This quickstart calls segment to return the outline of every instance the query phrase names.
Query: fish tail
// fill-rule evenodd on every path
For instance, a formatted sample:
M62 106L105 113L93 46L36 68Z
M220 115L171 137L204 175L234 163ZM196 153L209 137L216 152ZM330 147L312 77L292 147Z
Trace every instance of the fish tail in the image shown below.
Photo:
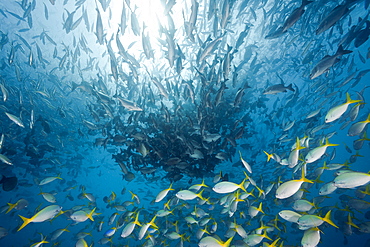
M247 192L244 186L244 184L246 180L245 178L239 185L239 188L243 190L245 192Z
M330 218L331 214L331 210L329 211L328 212L322 220L337 228L340 228L334 224L334 223Z
M359 229L359 227L355 224L353 222L351 216L351 214L348 214L348 220L347 224L356 228Z
M267 162L269 162L273 155L266 152L266 151L262 151L267 155Z
M352 100L350 97L349 93L346 93L346 104L350 104L354 103L361 102L361 100Z
M288 85L286 88L289 90L294 92L295 90L292 85L292 84Z
M340 56L346 54L352 53L353 51L348 50L344 50L341 44L338 48L338 49L335 55L338 56Z
M17 231L19 231L25 227L27 225L32 222L32 218L27 218L20 215L18 216L23 220L23 224L21 225Z
M325 140L326 141L325 146L339 146L339 144L335 144L329 143L329 141L327 137Z
M6 214L10 212L11 210L17 206L17 203L11 204L13 203L8 203L9 208L8 209L6 212Z
M267 236L267 231L265 230L263 234L261 236L270 240L271 241L273 240L271 238Z
M79 85L76 83L72 81L72 88L71 92L73 92Z
M296 143L296 150L300 150L306 148L300 145L300 141L298 137L297 136Z
M259 205L259 207L257 209L258 211L264 214L265 214L263 210L262 209L262 201Z
M226 247L230 246L231 242L233 238L233 236L231 237L225 242L220 246Z
M315 183L314 182L310 180L305 177L305 171L303 170L305 170L303 166L301 169L302 170L301 177L300 181L311 183Z
M92 221L94 221L93 217L92 216L94 213L96 209L96 207L92 210L91 211L88 215L87 213L87 217Z
M366 120L363 122L367 123L370 123L370 113L369 113Z

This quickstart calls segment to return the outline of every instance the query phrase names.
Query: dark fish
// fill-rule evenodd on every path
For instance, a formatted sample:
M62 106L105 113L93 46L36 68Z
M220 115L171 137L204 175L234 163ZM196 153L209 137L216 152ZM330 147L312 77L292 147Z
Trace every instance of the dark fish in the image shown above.
M357 48L367 41L369 39L370 31L370 22L368 19L366 22L366 28L362 30L360 30L355 39L354 44L356 48Z
M339 20L345 15L349 12L349 6L353 0L349 0L343 4L336 7L320 22L319 26L316 31L316 35L318 35L329 29L331 27Z
M313 2L314 1L302 0L302 3L300 7L294 10L286 20L283 25L282 27L282 31L283 33L285 32L297 22L303 14L305 12L304 7L309 4Z
M286 30L284 33L283 28L284 27L279 27L278 29L274 31L269 33L269 34L265 36L265 39L274 39L279 37L286 33Z
M2 184L2 187L4 191L10 191L14 189L17 185L18 181L17 177L7 177L3 175L2 179L0 180L0 184Z
M283 92L287 92L287 90L293 91L294 93L295 89L291 86L293 85L291 84L287 86L284 86L284 84L276 84L278 85L274 85L269 87L265 89L263 94L275 94Z
M338 50L337 51L333 56L327 55L318 62L318 63L313 69L310 75L310 79L313 79L328 71L333 65L339 61L339 57L345 54L348 54L353 52L349 50L344 50L342 46L339 46Z

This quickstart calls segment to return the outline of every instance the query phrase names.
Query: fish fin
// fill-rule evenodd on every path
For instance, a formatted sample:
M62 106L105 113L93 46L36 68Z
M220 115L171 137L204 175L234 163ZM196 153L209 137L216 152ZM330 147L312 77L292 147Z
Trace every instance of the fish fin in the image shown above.
M231 242L233 238L233 236L231 237L225 242L220 246L226 247L230 246Z
M335 55L338 56L340 56L346 54L352 53L353 51L348 50L344 50L341 44L338 48L338 49Z
M87 213L87 217L92 221L94 221L93 217L92 216L94 213L96 209L96 206L93 210L92 209L88 215Z
M314 182L306 178L305 175L304 169L302 166L301 171L302 169L301 177L300 181L311 183L315 183Z
M298 137L296 139L296 146L295 150L300 150L305 148L307 148L300 145L300 141Z
M325 140L325 146L339 146L339 144L333 144L329 143L329 141L327 137Z
M295 90L292 85L292 84L289 85L285 88L291 91L295 92Z
M11 204L13 203L8 203L9 208L8 209L6 212L6 214L10 212L11 210L17 206L17 203Z
M361 102L361 100L352 100L350 97L349 93L347 91L346 96L346 104L350 104L354 103Z
M337 228L339 228L338 226L334 224L334 223L330 218L331 214L331 210L329 211L328 212L325 216L326 217L322 218L322 220Z
M262 201L259 205L259 207L257 209L258 211L264 214L265 214L263 210L262 209Z
M366 120L363 122L370 123L370 113L369 113Z
M25 227L27 225L32 222L32 218L27 218L20 215L18 216L23 220L23 224L21 225L17 231L19 231Z

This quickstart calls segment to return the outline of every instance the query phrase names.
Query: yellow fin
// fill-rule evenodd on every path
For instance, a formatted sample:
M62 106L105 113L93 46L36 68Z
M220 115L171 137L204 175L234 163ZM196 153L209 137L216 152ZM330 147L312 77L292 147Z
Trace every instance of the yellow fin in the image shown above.
M329 210L323 219L322 217L322 220L337 228L340 228L334 224L334 222L330 219L331 213L331 209L330 212Z
M8 213L17 206L17 203L11 204L13 203L8 203L9 208L8 209L6 212L6 215Z
M23 223L17 231L19 231L25 227L27 225L32 222L33 219L31 218L27 218L20 215L19 216L23 221Z

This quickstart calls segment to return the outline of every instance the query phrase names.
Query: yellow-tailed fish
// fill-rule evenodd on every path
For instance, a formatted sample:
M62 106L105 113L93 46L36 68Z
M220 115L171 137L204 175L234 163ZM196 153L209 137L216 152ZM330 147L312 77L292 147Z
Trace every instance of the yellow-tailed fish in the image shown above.
M23 220L23 224L21 225L17 231L19 231L25 227L27 225L32 222L43 222L50 219L54 218L57 214L61 212L62 207L61 207L57 205L51 205L44 208L37 213L33 216L31 218L27 218L20 215L18 216Z
M347 172L339 175L334 179L334 186L338 187L339 188L354 188L360 186L365 185L370 182L370 174L361 172Z
M250 206L248 209L248 212L251 218L253 218L260 212L264 214L264 211L262 209L262 202L260 203L258 208L254 206Z
M191 191L187 190L182 190L176 193L176 197L183 200L192 200L198 197L203 200L205 200L202 196L202 194L204 190L203 190L199 193L195 193Z
M94 220L92 216L93 216L96 208L95 208L88 212L84 210L80 210L73 213L70 217L70 218L76 222L83 222L90 218L91 221L95 221Z
M241 189L246 192L246 189L244 188L244 184L246 180L244 179L240 184L232 183L234 182L225 181L217 183L213 188L213 192L214 191L217 193L222 194L227 193L231 193L238 189Z
M333 144L329 143L329 141L327 137L325 140L325 144L320 146L313 149L308 152L305 158L305 162L307 163L311 163L316 161L322 157L325 154L327 147L332 146L337 146L340 144Z
M321 217L316 215L304 215L298 219L297 223L299 224L299 228L303 230L310 229L308 228L316 227L320 226L323 222L326 222L335 227L338 228L330 218L331 214L331 211L328 211L324 218Z
M143 238L147 231L149 227L154 227L152 228L158 229L158 227L154 222L157 216L154 216L150 222L143 225L140 230L139 232L138 239L141 240Z
M225 242L224 242L221 240L214 237L208 236L203 238L202 238L198 244L199 247L226 247L230 246L231 240L232 242L233 237L231 237Z
M278 213L280 217L290 222L297 223L298 220L302 215L294 211L288 210L283 210Z
M60 176L60 173L58 176L54 177L48 177L40 181L39 185L44 185L49 183L57 179L63 180L62 179Z
M88 245L86 241L82 238L77 241L75 246L78 247L88 247Z
M163 199L165 198L169 191L173 190L172 187L172 183L171 183L169 188L161 191L157 196L155 200L155 202L159 202Z
M301 240L301 243L303 247L315 247L319 244L320 238L320 230L316 227L315 227L307 230L305 230L304 234Z
M272 239L271 238L267 236L266 229L263 234L253 234L249 235L244 239L242 240L249 246L253 246L257 245L265 238L266 238L272 241Z
M64 228L58 229L54 231L51 235L51 236L50 240L53 241L55 240L62 235L63 232L71 232L67 229L68 227L69 225Z
M189 187L189 190L197 191L203 187L208 187L208 185L206 185L204 179L203 179L201 184L196 184Z
M332 122L336 120L342 116L345 112L350 104L354 103L361 102L361 100L352 100L350 97L349 93L346 93L346 103L344 103L340 105L334 107L329 110L325 118L325 122L327 123Z
M136 213L136 215L135 220L127 224L123 230L122 229L121 237L124 238L128 237L133 231L134 230L136 225L141 226L140 222L138 221L139 213L140 212Z
M312 181L305 178L304 172L304 168L302 166L302 174L301 179L297 180L292 180L285 182L279 186L277 190L276 191L276 198L280 199L284 199L289 197L295 194L300 188L303 182L313 183Z
M306 212L310 210L314 207L315 207L314 203L308 201L303 199L298 199L300 200L296 200L293 205L293 209L299 212Z
M45 237L39 242L35 243L30 246L31 247L39 247L43 244L45 243L49 243L50 242L46 241L46 237Z
M348 136L355 136L361 134L361 133L365 128L368 123L370 123L370 114L369 114L366 120L355 123L349 128L348 132Z
M294 167L298 164L299 154L299 150L306 148L300 145L300 141L298 137L296 139L296 143L295 147L291 152L288 159L288 164L289 168L293 168Z

